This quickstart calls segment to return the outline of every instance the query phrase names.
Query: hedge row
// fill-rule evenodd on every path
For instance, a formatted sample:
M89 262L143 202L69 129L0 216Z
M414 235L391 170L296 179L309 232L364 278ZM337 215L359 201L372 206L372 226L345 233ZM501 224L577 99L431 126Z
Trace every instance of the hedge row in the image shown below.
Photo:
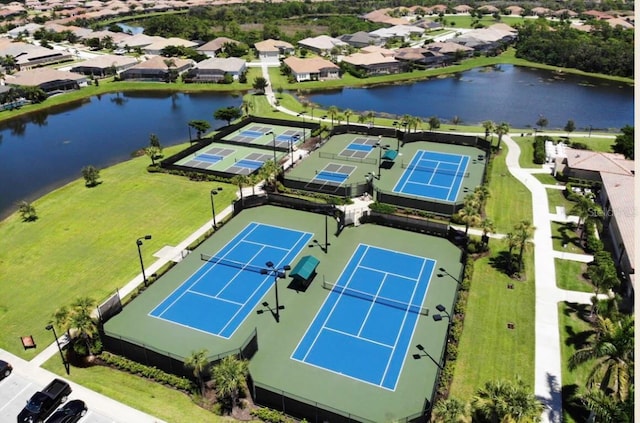
M182 391L189 392L193 391L194 386L192 382L188 379L167 373L154 367L144 365L120 356L107 352L102 352L99 357L103 363L107 365L129 373L147 378L159 383L173 387Z

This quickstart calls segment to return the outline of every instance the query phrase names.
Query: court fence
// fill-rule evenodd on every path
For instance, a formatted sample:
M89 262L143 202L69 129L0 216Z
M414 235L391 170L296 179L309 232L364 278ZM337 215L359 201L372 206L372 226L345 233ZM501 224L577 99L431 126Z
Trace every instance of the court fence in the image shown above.
M367 164L376 165L378 160L374 158L368 158L364 157L364 158L351 157L329 152L322 152L322 151L317 154L321 158L333 159L336 160L354 162L363 164Z
M281 182L287 188L297 190L315 192L327 194L347 198L358 197L369 191L370 187L370 183L365 181L365 182L346 184L341 184L321 183L311 179L300 177L295 177L285 174Z
M369 423L375 423L374 421L352 414L344 412L316 401L310 400L302 397L273 387L262 383L256 382L249 378L249 386L253 400L256 404L281 411L287 415L301 419L305 419L311 423L322 423L326 422L337 423L350 423L354 422ZM427 423L426 409L421 412L392 421L402 423Z
M109 334L101 330L101 338L104 350L127 358L144 365L157 368L165 372L188 378L195 382L194 376L192 370L185 367L184 363L187 358L176 354L153 347L132 339L119 335L115 335ZM251 359L258 349L258 339L257 328L254 329L245 340L240 347L218 354L212 355L207 358L211 366L216 364L225 357L235 355L240 358L248 360Z
M401 195L386 191L383 190L377 187L374 187L374 197L377 202L393 205L401 207L417 209L426 211L449 218L463 207L463 203L448 203L416 196L412 196L404 193Z
M408 216L403 216L399 215L382 213L370 210L361 217L361 223L372 223L426 234L447 238L451 236L451 228L448 222L439 222L432 220L424 219Z

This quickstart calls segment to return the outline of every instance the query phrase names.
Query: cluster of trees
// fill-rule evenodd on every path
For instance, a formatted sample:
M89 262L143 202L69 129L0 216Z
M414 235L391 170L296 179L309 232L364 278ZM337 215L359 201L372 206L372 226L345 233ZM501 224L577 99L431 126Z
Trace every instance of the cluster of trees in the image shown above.
M48 97L45 91L36 86L21 86L19 87L11 87L6 92L0 93L0 104L5 104L9 109L19 107L21 103L17 100L23 99L33 103L41 103Z
M627 125L621 129L622 134L617 136L613 148L614 152L619 153L624 155L627 159L634 160L634 137L635 132L633 126Z
M102 350L102 346L99 335L97 323L92 315L96 307L96 301L89 297L79 297L69 306L64 306L56 310L50 323L55 325L61 333L66 333L74 352L79 356L85 356L94 354Z
M508 275L513 275L519 274L524 270L523 261L524 253L528 247L530 241L536 228L535 228L529 220L522 220L514 226L513 231L506 234L505 239L507 243L508 251L506 257L505 269ZM517 248L519 254L515 255L514 253Z
M572 28L568 22L554 24L544 20L538 19L518 26L518 40L516 44L516 57L522 58L532 61L560 67L573 68L588 72L599 73L632 78L634 74L634 31L626 30L618 26L613 28L605 21L596 21L592 23L593 29L590 33Z
M515 381L501 380L487 382L475 392L471 402L467 404L454 397L450 397L444 400L437 402L433 410L431 422L436 423L457 423L469 421L487 423L528 422L532 423L540 421L540 416L545 406L539 401L531 391L531 388L523 384L519 377Z

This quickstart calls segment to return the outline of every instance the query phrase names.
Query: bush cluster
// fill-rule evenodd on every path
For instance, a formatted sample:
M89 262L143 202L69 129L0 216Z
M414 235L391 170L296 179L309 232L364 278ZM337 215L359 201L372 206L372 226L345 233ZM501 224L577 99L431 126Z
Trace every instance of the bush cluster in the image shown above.
M595 225L591 224L585 224L586 239L585 248L588 252L593 253L604 250L604 244L597 235Z
M543 137L535 137L534 143L533 160L534 164L544 164L546 159L545 143L546 139Z
M102 352L100 358L105 364L123 371L150 379L156 382L187 392L192 392L194 387L192 382L185 378L170 374L151 366L147 366L117 355L106 352Z
M279 411L274 410L267 408L259 408L251 411L251 415L265 422L270 423L292 423L295 421Z

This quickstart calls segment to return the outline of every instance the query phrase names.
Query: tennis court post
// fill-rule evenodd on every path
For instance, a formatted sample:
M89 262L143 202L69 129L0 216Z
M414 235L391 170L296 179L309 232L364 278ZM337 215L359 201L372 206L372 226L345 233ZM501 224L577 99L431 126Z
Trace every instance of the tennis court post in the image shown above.
M269 131L264 135L272 135L273 147L273 158L274 164L277 168L276 153L276 137L273 131Z
M145 274L145 270L144 266L140 247L143 245L143 240L148 240L152 238L152 236L150 235L146 235L143 237L141 237L136 240L136 243L138 251L139 257L142 273L144 285L147 286L147 279Z

